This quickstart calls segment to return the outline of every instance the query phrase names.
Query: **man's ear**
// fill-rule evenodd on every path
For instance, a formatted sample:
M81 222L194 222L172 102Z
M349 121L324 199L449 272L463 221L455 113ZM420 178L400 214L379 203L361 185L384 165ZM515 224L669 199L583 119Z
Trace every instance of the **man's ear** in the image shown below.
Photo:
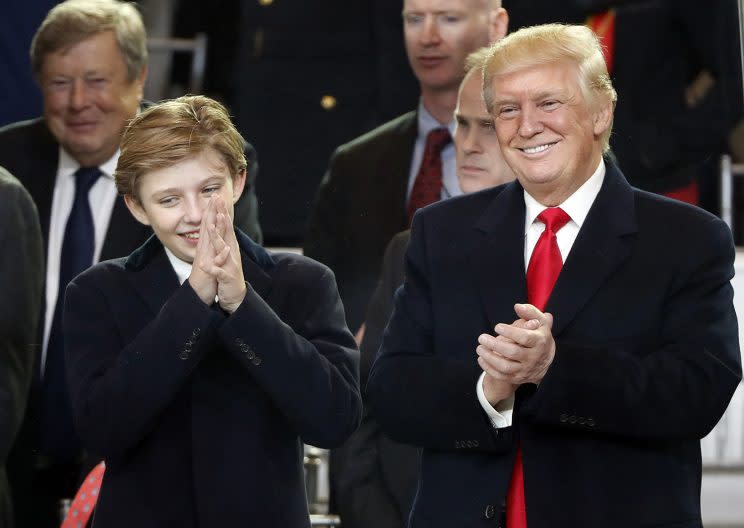
M233 204L235 204L241 196L245 186L247 170L243 168L233 180Z
M493 44L503 38L507 34L509 18L507 11L503 8L496 9L492 9L489 14L489 43Z
M611 126L613 113L613 103L608 97L607 100L600 102L593 116L594 134L596 137L600 136Z
M124 198L125 204L136 220L145 225L151 225L148 216L146 212L138 200L134 196L130 195L125 195Z

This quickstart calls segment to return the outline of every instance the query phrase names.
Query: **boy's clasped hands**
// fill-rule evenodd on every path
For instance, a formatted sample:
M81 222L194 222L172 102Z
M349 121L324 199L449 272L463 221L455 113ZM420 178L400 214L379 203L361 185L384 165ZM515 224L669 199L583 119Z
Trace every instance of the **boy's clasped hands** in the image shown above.
M240 252L231 218L228 212L224 198L216 194L210 199L203 216L191 274L188 279L191 286L202 301L209 305L213 303L216 297L221 309L230 314L234 312L245 298L247 287L243 274Z

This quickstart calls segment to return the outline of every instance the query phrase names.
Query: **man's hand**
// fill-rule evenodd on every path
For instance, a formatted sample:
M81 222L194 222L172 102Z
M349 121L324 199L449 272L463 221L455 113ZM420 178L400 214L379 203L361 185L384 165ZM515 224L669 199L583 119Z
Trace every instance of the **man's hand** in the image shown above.
M552 335L553 318L551 314L542 312L532 305L526 304L515 304L515 311L519 319L510 325L501 323L495 326L496 336L483 334L478 338L479 344L476 350L479 364L487 374L484 380L484 391L490 403L491 397L486 390L491 389L495 398L506 391L503 385L494 383L498 381L517 386L526 383L538 383L542 380L554 358L555 352L555 342ZM494 382L490 382L488 378L493 378Z
M215 256L212 244L210 240L209 226L214 224L216 220L215 214L214 199L210 200L202 218L196 252L188 282L197 295L205 304L210 305L214 302L215 296L217 293L217 279L208 271L213 264Z
M228 313L233 313L239 306L245 297L247 289L243 273L240 252L234 229L223 198L218 196L214 199L215 207L215 223L209 226L209 238L214 254L213 265L208 272L217 280L217 293L220 307Z

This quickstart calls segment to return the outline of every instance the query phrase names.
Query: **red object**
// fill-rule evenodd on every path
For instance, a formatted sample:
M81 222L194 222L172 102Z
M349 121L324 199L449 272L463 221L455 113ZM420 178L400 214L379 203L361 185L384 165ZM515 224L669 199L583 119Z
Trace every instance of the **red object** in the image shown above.
M570 219L569 215L559 207L544 209L537 218L545 224L545 229L539 238L530 259L527 271L527 280L528 302L543 311L560 273L563 263L557 243L556 234ZM521 446L518 446L514 467L507 494L506 506L507 528L527 528L526 505L524 491L523 458Z
M611 9L604 12L588 17L586 24L597 36L601 45L607 67L609 74L613 69L613 61L615 42L615 11Z
M412 189L407 209L409 226L415 212L420 208L440 200L442 184L442 172L441 151L452 140L447 128L436 128L428 133L423 158Z
M100 462L94 469L89 472L78 491L60 528L85 528L91 516L97 501L105 468L104 462Z
M662 195L694 205L699 205L699 191L697 182L694 181L686 186L661 193Z

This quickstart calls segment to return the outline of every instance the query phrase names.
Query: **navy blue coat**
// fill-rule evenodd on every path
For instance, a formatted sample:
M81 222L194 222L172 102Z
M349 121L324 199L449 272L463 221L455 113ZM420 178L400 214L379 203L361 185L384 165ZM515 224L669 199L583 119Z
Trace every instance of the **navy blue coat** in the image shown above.
M347 328L332 272L308 258L290 254L271 255L240 233L243 273L249 286L245 300L231 316L202 302L187 282L180 286L160 242L154 237L128 257L98 264L77 277L67 288L65 307L65 339L69 385L76 427L87 450L104 458L107 466L94 520L94 527L180 527L309 526L303 475L303 442L327 448L341 444L359 423L362 408L358 385L358 352Z
M700 512L701 459L699 441L717 423L742 376L732 286L734 249L729 229L720 219L692 206L633 189L616 168L609 164L606 177L562 269L545 310L554 315L555 359L539 386L523 385L517 392L513 426L494 430L476 398L476 382L481 371L476 362L477 336L515 318L513 304L527 300L524 261L524 191L517 182L429 206L415 216L407 258L406 276L367 387L367 399L384 430L395 439L423 447L418 490L410 522L411 528L498 527L518 442L523 450L528 528L616 528L666 526L693 528L702 527Z

